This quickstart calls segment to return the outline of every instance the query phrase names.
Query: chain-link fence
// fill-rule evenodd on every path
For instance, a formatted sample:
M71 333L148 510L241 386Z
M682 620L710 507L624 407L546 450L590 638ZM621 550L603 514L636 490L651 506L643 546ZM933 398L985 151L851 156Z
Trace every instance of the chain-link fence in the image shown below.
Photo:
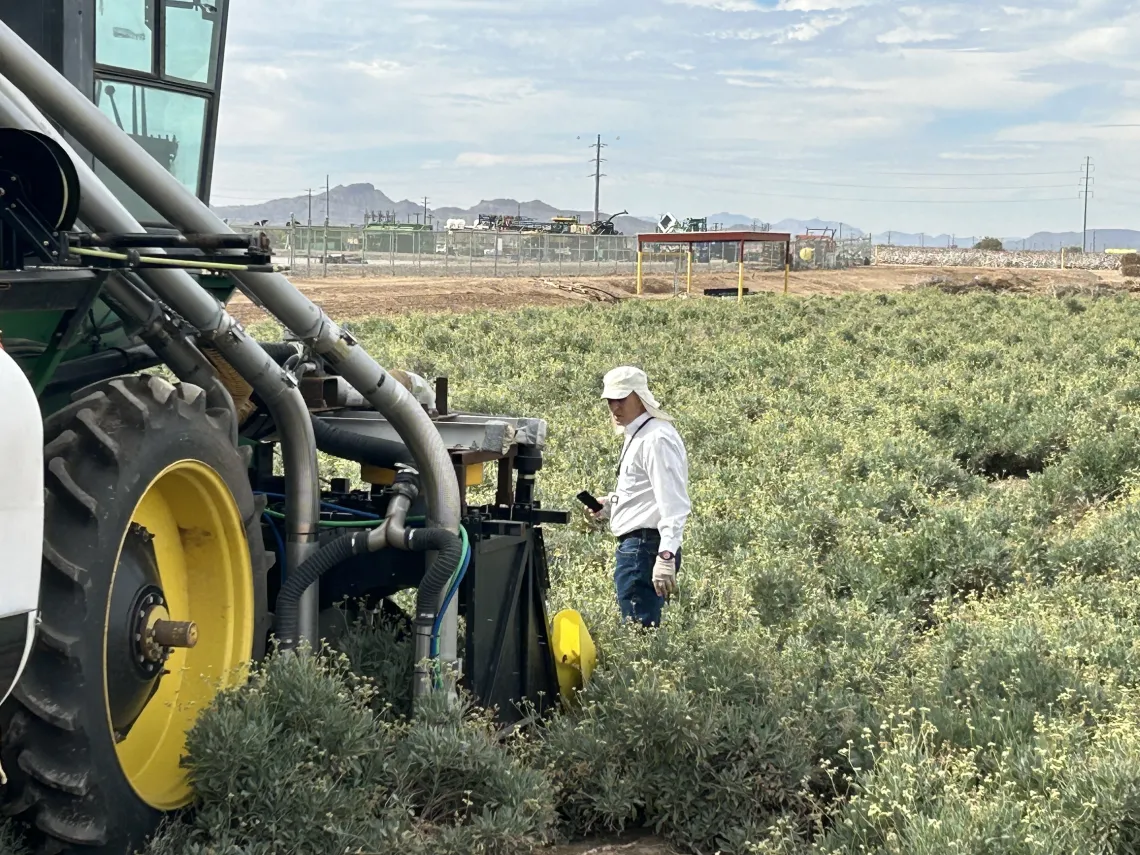
M267 235L277 264L287 265L294 276L424 276L490 278L518 276L541 277L635 275L637 266L637 235L594 235L468 230L434 231L423 227L329 226L263 227L234 224L235 231ZM832 269L866 263L870 255L870 241L808 241L792 239L792 269ZM647 244L643 249L643 273L672 274L687 265L688 244ZM707 273L739 264L737 242L692 244L694 273ZM747 268L759 270L783 270L786 244L778 242L745 243L744 261Z
M870 236L838 239L832 237L814 236L795 238L792 244L792 270L841 269L872 264L874 249Z

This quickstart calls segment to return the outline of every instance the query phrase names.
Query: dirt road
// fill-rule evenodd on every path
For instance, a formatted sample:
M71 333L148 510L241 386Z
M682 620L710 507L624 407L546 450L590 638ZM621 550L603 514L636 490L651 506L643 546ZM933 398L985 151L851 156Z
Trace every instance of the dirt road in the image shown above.
M593 301L614 302L637 297L634 277L625 275L586 277L496 278L362 277L359 267L316 279L292 278L293 282L334 318L345 320L367 316L423 311L505 310L527 306L564 306ZM1019 292L1089 291L1096 288L1140 288L1135 280L1124 281L1119 271L1022 270L945 267L869 266L836 271L801 271L790 274L789 294L828 295L873 291L901 291L931 282L950 291L982 287ZM783 272L746 271L744 286L751 292L783 292ZM737 288L736 272L694 275L693 296L702 295L704 288ZM642 299L670 298L674 292L673 276L654 275L645 277ZM232 313L245 324L265 318L261 310L239 294L229 303ZM678 284L683 294L685 287L683 276Z

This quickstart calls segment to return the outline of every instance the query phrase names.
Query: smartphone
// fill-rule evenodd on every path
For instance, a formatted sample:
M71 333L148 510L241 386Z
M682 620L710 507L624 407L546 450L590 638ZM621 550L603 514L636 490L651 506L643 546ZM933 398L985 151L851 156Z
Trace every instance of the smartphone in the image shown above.
M582 491L577 495L577 499L594 512L599 512L603 509L603 505L591 494L587 491Z

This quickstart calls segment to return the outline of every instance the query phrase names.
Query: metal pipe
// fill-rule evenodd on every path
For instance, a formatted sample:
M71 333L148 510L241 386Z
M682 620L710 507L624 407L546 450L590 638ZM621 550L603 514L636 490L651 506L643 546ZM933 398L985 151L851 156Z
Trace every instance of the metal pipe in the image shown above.
M221 304L182 269L157 269L141 272L142 280L186 319L200 330L257 392L274 419L280 435L286 475L287 568L291 572L317 548L320 501L316 450L308 408L292 379L226 311ZM80 216L88 226L106 231L141 234L145 230L18 88L0 73L0 121L7 126L42 132L63 146L79 172L81 187ZM315 645L317 641L316 588L312 588L303 602L302 633ZM12 41L29 50L7 27L0 22L0 43ZM60 84L82 96L61 78Z
M248 292L351 383L390 423L414 455L422 470L430 523L435 523L453 534L459 534L460 494L448 451L430 419L409 392L364 351L352 337L278 273L235 273L234 278L245 285ZM4 24L0 23L0 70L87 149L175 227L186 233L232 233L230 228L100 110ZM311 425L306 421L307 436L312 443Z
M320 309L278 273L234 273L235 278L242 282L292 333L307 342L314 352L322 356L388 420L420 463L431 522L458 534L460 509L459 489L448 452L429 417L410 394ZM232 234L232 230L138 144L5 25L0 22L0 73L4 74L165 219L185 234Z

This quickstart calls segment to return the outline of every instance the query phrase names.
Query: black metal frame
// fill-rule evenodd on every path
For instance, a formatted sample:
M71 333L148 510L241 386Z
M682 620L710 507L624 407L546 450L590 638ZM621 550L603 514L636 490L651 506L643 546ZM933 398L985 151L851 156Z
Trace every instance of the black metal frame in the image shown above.
M477 518L464 521L473 540L470 566L459 593L459 608L467 623L463 682L483 707L494 709L500 722L514 723L532 714L543 716L559 703L559 689L546 602L549 579L542 527L520 523L515 533L489 533ZM493 633L479 631L484 627L493 628Z
M545 715L561 702L546 603L549 579L542 524L568 524L568 512L544 509L533 498L533 479L542 462L540 450L522 445L500 460L499 494L496 505L465 506L462 523L469 536L472 557L457 596L458 611L466 620L461 684L484 707L494 709L500 723L515 723L532 714ZM380 552L356 556L331 569L319 580L319 608L324 611L345 600L380 599L418 586L428 566L423 554L387 549ZM383 515L386 504L382 488L353 492L347 479L333 479L330 490L322 492L322 501ZM284 494L284 478L273 474L273 441L254 444L249 478L255 491ZM274 602L281 582L273 572L268 587L270 602ZM411 508L411 515L427 512L422 496ZM457 476L461 477L466 460L458 451ZM265 546L276 551L276 541L265 531Z

